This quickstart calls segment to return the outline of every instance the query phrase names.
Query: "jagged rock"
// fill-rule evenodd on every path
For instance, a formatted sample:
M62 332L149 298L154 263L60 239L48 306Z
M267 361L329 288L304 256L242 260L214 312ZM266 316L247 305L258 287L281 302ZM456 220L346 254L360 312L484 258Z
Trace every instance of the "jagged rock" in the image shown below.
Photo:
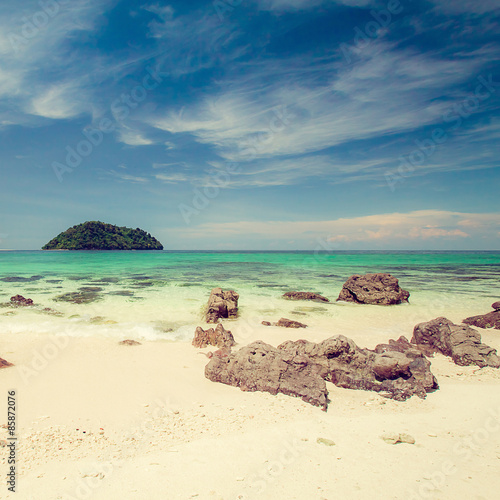
M220 348L227 347L231 347L235 345L235 341L231 332L224 329L223 324L218 324L215 329L211 328L204 331L201 327L196 327L195 335L192 343L193 347L204 348L210 345Z
M32 299L26 298L21 295L17 295L10 298L11 305L15 307L20 307L31 306L35 305Z
M310 300L320 302L329 302L329 299L322 296L318 294L310 292L301 292L291 291L293 292L288 292L283 295L283 298L290 300Z
M491 328L500 329L500 301L492 304L494 311L486 314L470 317L463 320L463 323L482 328Z
M429 349L451 357L456 364L461 366L476 365L480 367L490 366L496 368L500 367L500 359L497 355L495 349L491 347L481 343L481 337L479 333L467 325L456 325L446 318L441 317L431 321L419 324L415 326L413 334L412 343L420 347Z
M351 340L343 336L334 336L318 344L304 340L287 341L277 347L293 356L304 356L321 367L321 372L326 380L331 382L339 387L374 391L396 400L403 401L415 394L424 399L427 393L439 388L437 382L430 370L430 363L419 350L412 346L404 337L393 344L380 344L374 351L360 348Z
M127 339L119 342L119 345L132 346L143 345L139 342L134 340Z
M305 401L315 406L319 406L326 410L328 401L326 385L323 379L320 366L311 363L307 356L299 355L293 355L285 351L277 349L261 341L257 341L231 354L226 358L212 357L205 369L205 377L212 381L238 387L244 391L257 391L268 392L274 395L281 393L292 396L300 397Z
M208 303L208 308L206 314L206 323L216 323L221 318L236 318L238 309L238 303L239 295L233 291L224 291L220 288L213 288Z
M408 301L410 293L400 288L398 281L399 280L387 273L374 273L376 274L357 275L353 275L345 282L337 300L365 304L388 305L400 304Z
M6 368L12 366L13 366L13 364L1 358L0 359L0 369L2 368Z
M307 328L307 325L304 324L297 321L291 320L285 318L281 318L278 322L273 323L266 321L262 321L263 326L275 326L287 328Z

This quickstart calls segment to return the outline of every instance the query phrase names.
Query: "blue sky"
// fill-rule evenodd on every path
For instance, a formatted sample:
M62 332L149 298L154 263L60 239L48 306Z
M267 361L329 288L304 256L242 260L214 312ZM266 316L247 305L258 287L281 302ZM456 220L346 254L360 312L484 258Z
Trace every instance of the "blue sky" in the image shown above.
M169 249L339 249L500 249L499 170L500 119L499 0L219 0L211 1L71 0L21 0L0 5L0 249L37 249L65 228L90 219L149 230Z

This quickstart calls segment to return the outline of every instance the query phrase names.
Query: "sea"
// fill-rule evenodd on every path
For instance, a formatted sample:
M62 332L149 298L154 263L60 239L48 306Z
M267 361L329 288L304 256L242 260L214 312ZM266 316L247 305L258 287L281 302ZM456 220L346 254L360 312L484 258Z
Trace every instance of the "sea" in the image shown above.
M192 339L195 327L204 325L203 314L211 289L215 287L236 291L240 295L238 319L224 322L240 339L253 338L251 332L258 330L258 336L265 336L265 328L260 326L262 321L276 321L283 316L313 326L316 340L336 334L354 334L358 331L386 331L388 336L411 335L411 325L442 316L458 322L467 316L491 312L491 302L500 300L500 252L411 252L407 251L293 252L95 251L0 251L0 334L30 333L39 335L102 336L124 339L188 342ZM343 284L350 275L387 271L399 279L400 286L410 292L410 303L394 306L363 306L336 301ZM329 303L284 300L281 295L289 291L305 291L316 292L330 299ZM10 306L10 297L18 294L34 300L34 307L16 308Z

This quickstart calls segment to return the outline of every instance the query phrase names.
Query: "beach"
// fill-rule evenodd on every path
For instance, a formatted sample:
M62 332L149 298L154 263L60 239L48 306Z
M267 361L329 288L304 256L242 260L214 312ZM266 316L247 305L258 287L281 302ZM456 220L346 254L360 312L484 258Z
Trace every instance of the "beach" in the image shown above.
M383 270L391 271L410 292L410 303L386 307L335 302L347 270L373 270L373 262L337 268L325 254L314 267L303 255L282 255L278 264L273 253L268 256L212 255L196 266L192 260L176 270L149 269L133 279L121 270L85 264L85 280L69 280L79 274L75 269L57 270L49 262L23 271L1 268L1 277L36 279L32 281L2 281L2 302L13 290L35 300L36 307L16 310L5 307L0 318L1 357L15 365L0 371L3 390L0 411L6 416L7 390L16 392L17 464L16 494L2 489L1 498L33 499L110 498L153 499L291 499L376 498L493 499L500 488L500 374L497 368L460 367L439 353L429 360L440 387L423 399L415 397L401 403L372 392L341 389L327 382L330 401L327 413L294 397L246 391L207 380L204 375L208 349L197 349L190 345L197 325L205 328L201 312L213 285L230 286L240 294L238 319L221 321L235 336L235 350L259 339L276 346L287 340L305 339L318 342L335 335L344 335L366 349L403 335L410 340L415 324L443 316L459 324L465 317L488 312L498 294L496 254L460 257L462 262L419 266L424 256L414 255L404 271L393 255ZM287 301L281 298L284 289L315 291L329 297L330 303ZM52 298L87 287L102 288L92 293L107 295L87 303L61 302ZM276 321L282 316L307 323L306 330L262 326L262 320ZM240 276L222 276L221 267L208 271L216 259L239 263ZM500 350L499 330L477 328L484 343ZM416 443L387 444L381 437L391 432L411 435ZM182 270L196 286L178 286L173 296L172 284ZM250 281L249 266L260 283L276 287L259 287ZM143 298L108 293L126 289ZM94 259L90 256L64 254L63 259ZM124 339L135 339L141 345L118 345ZM2 472L7 469L5 446L2 450ZM0 438L7 439L7 429L0 428ZM439 256L441 261L457 257L449 254ZM212 282L219 273L220 283Z

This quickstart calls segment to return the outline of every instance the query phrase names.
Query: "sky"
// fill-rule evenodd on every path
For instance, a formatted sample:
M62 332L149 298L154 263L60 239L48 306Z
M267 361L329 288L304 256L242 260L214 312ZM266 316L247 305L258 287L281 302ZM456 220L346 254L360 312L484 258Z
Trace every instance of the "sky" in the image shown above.
M148 230L170 250L500 250L499 182L500 178L500 0L215 0L211 1L83 0L21 0L0 4L0 249L38 249L61 231L90 219Z

